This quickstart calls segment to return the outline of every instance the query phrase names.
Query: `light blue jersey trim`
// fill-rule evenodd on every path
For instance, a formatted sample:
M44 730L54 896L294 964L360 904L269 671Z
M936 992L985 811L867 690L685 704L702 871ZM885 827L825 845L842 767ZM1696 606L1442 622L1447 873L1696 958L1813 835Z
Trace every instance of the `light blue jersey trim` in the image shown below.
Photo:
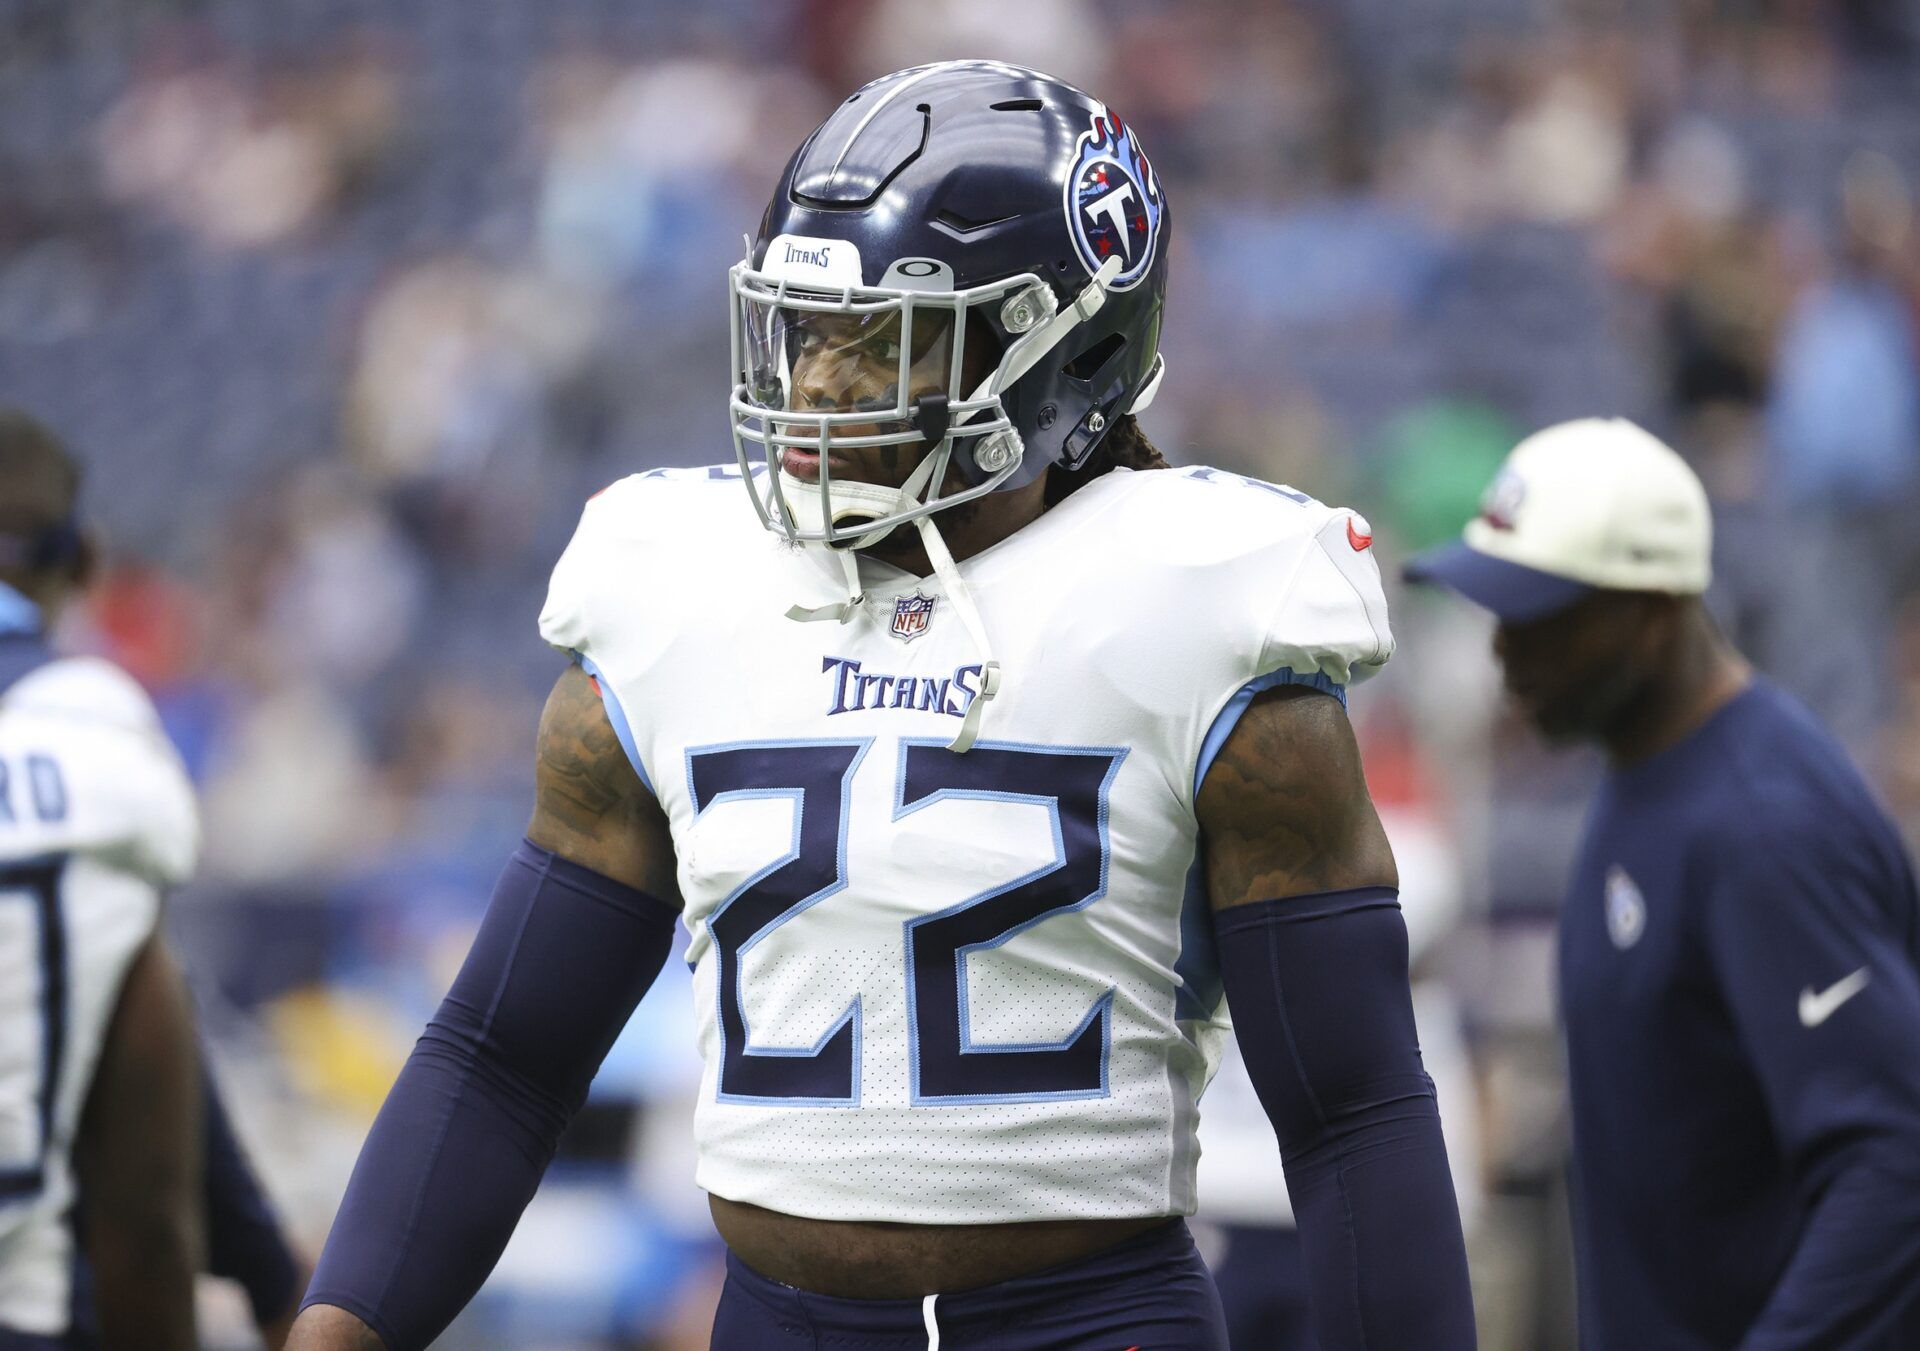
M1209 1021L1216 1015L1223 996L1223 978L1220 971L1210 901L1206 886L1204 864L1200 851L1196 849L1196 858L1187 875L1180 917L1181 949L1174 968L1181 981L1176 997L1176 1021Z
M39 634L44 626L41 608L16 589L4 583L0 583L0 634Z
M659 797L643 764L627 717L610 682L592 660L576 650L572 655L575 661L597 684L608 719L626 755L640 780L650 794Z
M1196 798L1213 761L1257 694L1280 685L1305 685L1332 695L1345 706L1347 702L1346 688L1320 672L1300 673L1288 668L1282 668L1251 680L1234 694L1216 717L1203 740L1195 771L1193 791Z

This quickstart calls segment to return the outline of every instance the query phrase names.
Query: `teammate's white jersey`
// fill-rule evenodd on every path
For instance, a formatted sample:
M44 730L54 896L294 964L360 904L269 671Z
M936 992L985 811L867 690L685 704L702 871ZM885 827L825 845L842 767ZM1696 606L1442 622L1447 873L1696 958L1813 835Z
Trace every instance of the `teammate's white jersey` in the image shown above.
M791 621L785 610L845 598L838 559L783 543L760 527L733 468L646 472L596 496L554 574L541 632L597 676L618 733L671 821L706 1071L696 1121L700 1184L717 1195L809 1217L946 1224L1190 1213L1194 1202L1196 1105L1225 1030L1196 863L1195 783L1253 688L1294 680L1338 689L1388 659L1392 644L1365 523L1296 492L1208 469L1112 473L1092 482L1013 536L959 565L1005 676L970 752L946 749L979 685L981 655L939 582L862 558L867 600L848 623Z
M124 672L98 658L56 660L25 676L0 697L0 1328L57 1336L69 1327L74 1244L70 1213L76 1200L71 1147L128 963L154 930L163 890L189 876L198 849L198 826L191 787L146 695Z

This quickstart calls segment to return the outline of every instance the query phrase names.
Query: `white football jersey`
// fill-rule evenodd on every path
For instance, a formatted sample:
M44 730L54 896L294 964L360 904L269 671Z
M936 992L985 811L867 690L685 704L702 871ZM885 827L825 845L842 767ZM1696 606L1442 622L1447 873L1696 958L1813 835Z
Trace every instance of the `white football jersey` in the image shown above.
M125 672L97 658L55 660L22 678L0 697L0 1328L55 1336L68 1329L74 1255L72 1146L88 1090L129 963L154 930L163 890L190 875L199 842L191 786L147 696Z
M1253 690L1292 680L1338 691L1388 658L1392 644L1365 522L1291 490L1208 469L1109 473L960 568L1004 675L971 751L947 749L980 685L982 655L940 584L862 557L866 601L847 623L793 621L784 612L845 598L839 560L782 542L760 526L733 468L652 471L623 480L591 500L553 578L541 632L595 675L628 755L663 805L675 840L705 1072L696 1121L699 1184L723 1197L817 1218L949 1224L1191 1213L1194 1203L1196 1103L1215 1065L1224 1025L1196 861L1195 784Z

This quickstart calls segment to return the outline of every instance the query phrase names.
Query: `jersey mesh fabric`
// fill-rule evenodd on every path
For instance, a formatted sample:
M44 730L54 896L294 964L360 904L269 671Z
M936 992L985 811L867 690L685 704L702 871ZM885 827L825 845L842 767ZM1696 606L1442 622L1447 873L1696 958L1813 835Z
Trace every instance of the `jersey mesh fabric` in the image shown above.
M1198 839L1192 784L1206 733L1239 689L1279 668L1343 688L1392 652L1376 569L1345 514L1290 490L1210 470L1116 472L1089 485L1010 538L961 564L1005 674L971 753L947 751L981 660L937 582L862 559L867 601L850 624L793 623L784 611L845 596L838 560L783 545L758 526L733 469L657 471L622 481L593 499L555 572L540 630L553 645L592 663L674 831L706 1073L696 1120L700 1185L723 1196L818 1218L948 1223L1191 1213L1196 1104L1225 1036L1215 975L1182 928L1204 896L1189 885Z

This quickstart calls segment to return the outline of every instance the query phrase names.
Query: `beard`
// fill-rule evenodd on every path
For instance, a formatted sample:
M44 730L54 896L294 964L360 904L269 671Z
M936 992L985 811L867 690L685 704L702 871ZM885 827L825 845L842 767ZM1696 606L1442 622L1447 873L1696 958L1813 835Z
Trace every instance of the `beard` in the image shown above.
M1649 682L1646 673L1628 664L1613 670L1600 679L1528 710L1529 719L1544 739L1556 745L1602 739L1622 725L1632 720L1643 703Z

